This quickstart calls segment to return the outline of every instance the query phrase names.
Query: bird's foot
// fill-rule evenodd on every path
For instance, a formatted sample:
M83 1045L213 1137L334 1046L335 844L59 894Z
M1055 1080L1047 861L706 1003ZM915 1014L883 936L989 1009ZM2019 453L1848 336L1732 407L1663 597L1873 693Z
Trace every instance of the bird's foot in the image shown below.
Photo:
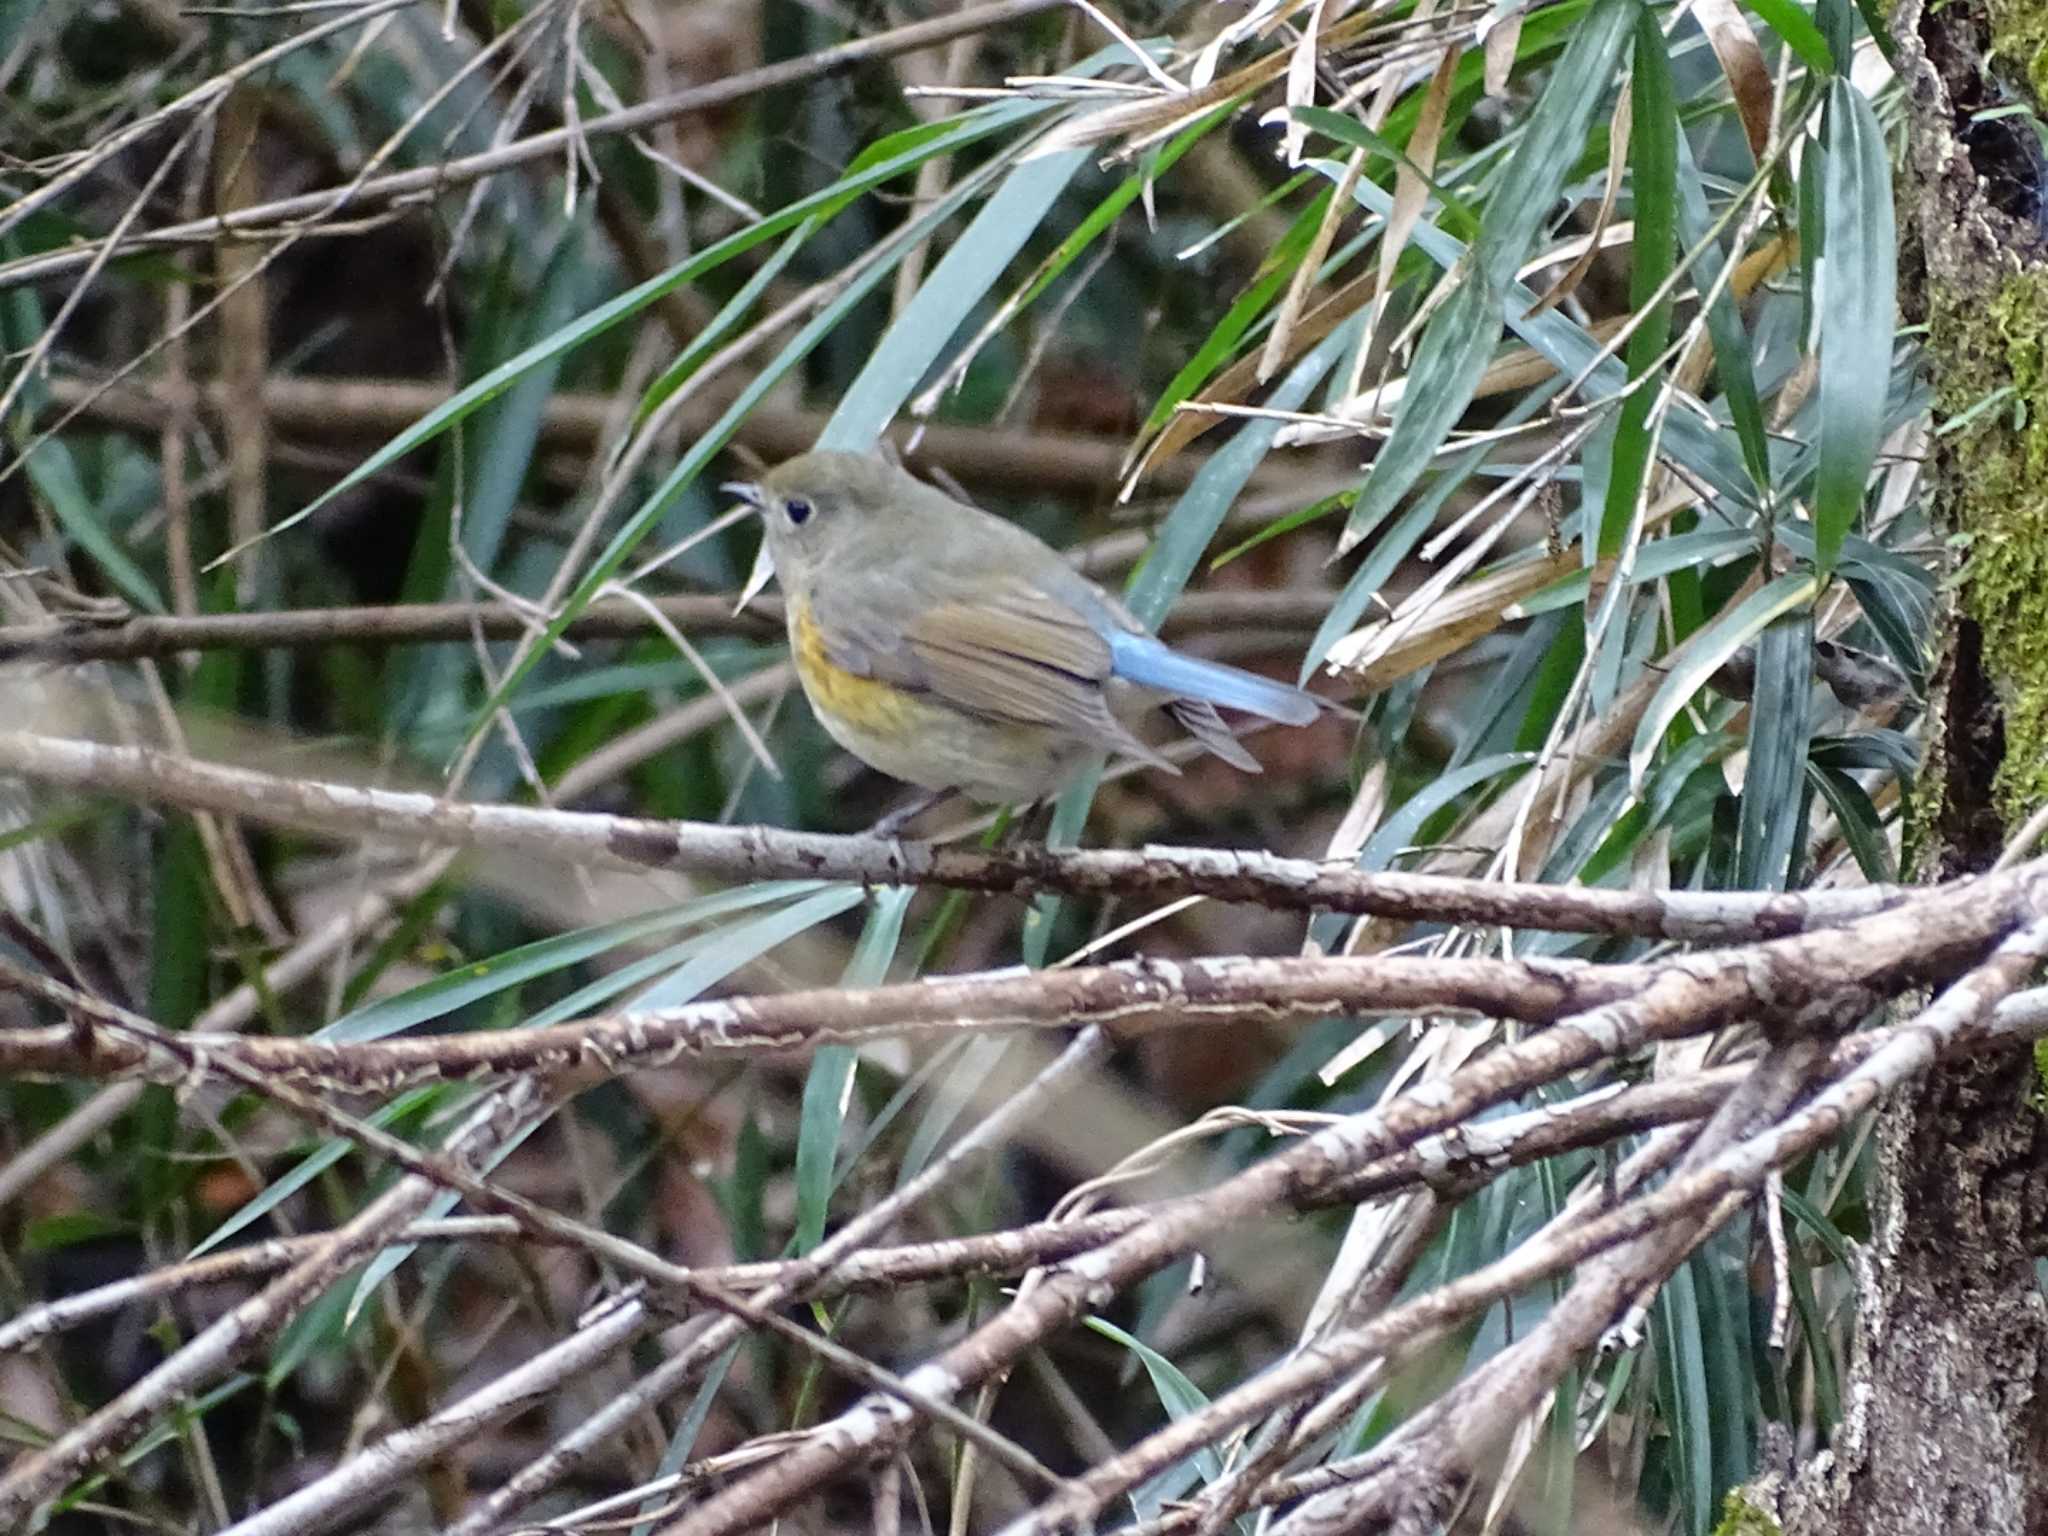
M906 827L927 811L950 799L957 792L951 789L927 790L904 802L881 817L867 829L866 836L885 839L897 839Z

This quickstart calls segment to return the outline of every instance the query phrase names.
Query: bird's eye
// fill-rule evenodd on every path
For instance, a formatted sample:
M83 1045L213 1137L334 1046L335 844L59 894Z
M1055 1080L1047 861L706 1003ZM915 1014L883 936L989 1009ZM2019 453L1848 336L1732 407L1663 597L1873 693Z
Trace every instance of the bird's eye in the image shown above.
M808 520L813 510L811 503L803 498L790 498L785 504L786 514L792 525L800 526Z

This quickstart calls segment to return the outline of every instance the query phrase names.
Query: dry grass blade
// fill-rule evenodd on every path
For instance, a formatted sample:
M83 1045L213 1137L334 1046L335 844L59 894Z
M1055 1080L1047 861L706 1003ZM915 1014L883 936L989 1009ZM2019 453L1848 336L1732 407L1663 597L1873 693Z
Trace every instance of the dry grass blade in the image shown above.
M1504 567L1411 608L1406 603L1398 614L1362 627L1331 648L1328 664L1331 673L1364 692L1377 692L1492 633L1511 618L1515 604L1581 568L1578 551L1570 550Z
M1727 78L1738 116L1753 154L1761 159L1769 143L1775 110L1775 95L1771 75L1756 34L1734 0L1694 0L1691 9Z
M1624 182L1630 143L1631 94L1625 87L1619 95L1609 123L1609 157L1602 197L1594 215L1593 228L1581 253L1546 289L1527 313L1533 317L1554 308L1577 289L1589 272L1603 245L1602 236L1612 218Z

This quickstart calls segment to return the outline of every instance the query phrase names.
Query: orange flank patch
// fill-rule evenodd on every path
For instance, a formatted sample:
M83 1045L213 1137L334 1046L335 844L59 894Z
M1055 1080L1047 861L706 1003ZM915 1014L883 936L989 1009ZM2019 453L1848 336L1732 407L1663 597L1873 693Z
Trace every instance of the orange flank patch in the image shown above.
M910 726L918 700L894 685L844 670L831 660L821 634L805 605L792 604L792 655L808 698L819 715L834 717L865 734L884 735Z

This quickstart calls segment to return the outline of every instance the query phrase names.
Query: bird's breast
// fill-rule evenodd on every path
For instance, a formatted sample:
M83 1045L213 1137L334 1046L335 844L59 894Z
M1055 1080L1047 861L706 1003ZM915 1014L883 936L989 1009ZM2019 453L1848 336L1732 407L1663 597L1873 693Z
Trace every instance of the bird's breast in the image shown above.
M896 685L844 669L834 659L806 603L793 597L787 602L793 662L806 694L819 716L843 722L864 733L888 732L908 725L915 698Z

